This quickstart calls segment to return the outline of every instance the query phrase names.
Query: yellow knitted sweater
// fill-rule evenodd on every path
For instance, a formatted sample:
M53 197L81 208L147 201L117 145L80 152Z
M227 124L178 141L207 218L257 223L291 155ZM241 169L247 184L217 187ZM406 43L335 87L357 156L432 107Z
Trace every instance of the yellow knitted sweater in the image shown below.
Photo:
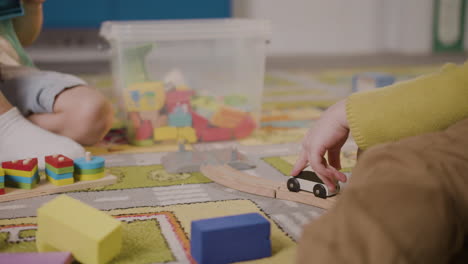
M346 105L347 117L351 132L358 146L363 150L380 143L395 141L400 139L425 133L443 130L453 124L468 117L468 60L464 65L446 64L437 72L411 80L397 83L387 87L351 95L348 99Z

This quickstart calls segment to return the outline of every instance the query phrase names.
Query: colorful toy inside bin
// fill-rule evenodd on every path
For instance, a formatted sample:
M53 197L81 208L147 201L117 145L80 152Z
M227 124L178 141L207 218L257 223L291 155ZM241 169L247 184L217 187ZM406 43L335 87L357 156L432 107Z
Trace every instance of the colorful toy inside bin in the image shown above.
M119 100L120 117L126 121L127 135L130 142L136 145L150 145L165 142L189 142L231 140L247 137L257 128L260 115L264 74L266 41L270 34L269 23L262 20L236 19L153 21L107 21L102 25L100 34L109 41L112 51L113 74Z

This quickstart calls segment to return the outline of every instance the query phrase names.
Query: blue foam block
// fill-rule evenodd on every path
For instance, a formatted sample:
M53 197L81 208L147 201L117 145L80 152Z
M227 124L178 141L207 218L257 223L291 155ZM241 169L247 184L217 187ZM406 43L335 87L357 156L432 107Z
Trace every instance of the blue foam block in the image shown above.
M85 157L78 158L74 160L74 164L75 168L78 168L82 170L87 169L95 169L104 167L105 163L105 159L101 157L97 156L93 156L90 161L86 161Z
M4 183L5 181L5 177L4 176L0 176L0 183Z
M54 172L46 168L45 171L47 175L51 177L55 180L60 180L64 179L73 178L73 172L69 173L57 174Z
M193 221L191 225L191 253L193 258L200 264L216 264L229 263L257 259L271 256L270 226L270 222L261 215L257 213L246 214L206 219Z

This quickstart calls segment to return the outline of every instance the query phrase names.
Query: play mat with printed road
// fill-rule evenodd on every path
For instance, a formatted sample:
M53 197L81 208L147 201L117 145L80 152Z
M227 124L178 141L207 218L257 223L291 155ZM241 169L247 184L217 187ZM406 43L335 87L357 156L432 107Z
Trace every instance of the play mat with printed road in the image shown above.
M143 147L127 145L123 130L117 125L102 142L88 149L94 154L105 157L107 170L118 178L117 183L109 186L66 193L71 196L108 213L124 223L124 239L122 251L111 263L191 263L190 248L190 223L194 220L253 212L257 212L265 216L271 223L272 258L251 261L253 263L290 263L294 253L294 247L300 236L302 226L320 216L325 211L309 205L248 194L214 183L200 172L173 174L166 172L161 164L161 156L170 151L177 151L178 146L170 143ZM355 73L367 71L379 71L394 74L398 80L403 80L434 70L438 65L420 67L387 67L367 69L325 70L313 72L303 71L285 71L267 72L265 83L261 128L243 140L195 144L186 148L207 150L235 146L257 164L256 168L245 172L251 175L285 181L296 159L302 137L326 107L351 92L351 78ZM36 209L57 195L48 195L32 198L0 203L0 252L35 252ZM342 155L343 168L349 174L355 163L356 147L351 140L345 145ZM81 76L106 93L111 89L110 77L102 74Z

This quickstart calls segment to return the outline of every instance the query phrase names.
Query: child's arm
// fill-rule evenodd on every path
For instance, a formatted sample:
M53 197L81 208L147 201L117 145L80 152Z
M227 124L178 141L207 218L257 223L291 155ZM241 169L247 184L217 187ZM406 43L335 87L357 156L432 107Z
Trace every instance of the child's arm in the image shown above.
M19 40L23 46L27 46L32 44L36 39L38 37L42 27L43 20L42 7L42 3L46 0L23 0L24 16L18 17L13 19L13 25Z
M435 131L440 131L457 122L468 117L468 61L464 65L458 66L451 64L445 66L438 72L411 80L375 90L351 95L346 101L342 101L327 109L317 123L308 132L303 141L303 149L297 161L291 174L296 175L309 164L329 187L334 190L333 182L346 180L345 175L334 168L340 169L339 154L350 130L360 149L366 149L377 144L401 139L407 137ZM324 153L328 153L328 164L324 159Z

